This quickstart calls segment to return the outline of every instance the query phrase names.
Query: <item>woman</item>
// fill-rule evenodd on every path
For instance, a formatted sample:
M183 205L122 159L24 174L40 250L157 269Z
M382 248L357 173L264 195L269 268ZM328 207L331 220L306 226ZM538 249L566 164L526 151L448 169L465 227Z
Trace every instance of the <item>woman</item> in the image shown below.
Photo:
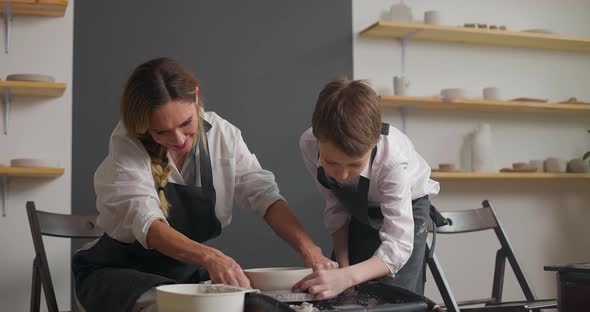
M198 82L190 72L170 59L160 58L141 64L133 73L127 82L121 101L121 120L111 136L108 155L95 173L95 190L97 195L98 225L106 231L102 237L74 255L73 262L77 296L86 311L124 311L137 310L144 306L154 306L153 287L161 284L198 282L209 279L214 283L222 283L250 288L249 281L238 264L230 257L220 251L201 243L220 235L223 228L231 222L233 201L263 217L278 235L284 239L303 256L305 265L318 269L333 269L338 265L324 257L319 247L313 243L289 208L280 194L272 173L262 169L254 155L250 153L238 129L214 113L203 111Z

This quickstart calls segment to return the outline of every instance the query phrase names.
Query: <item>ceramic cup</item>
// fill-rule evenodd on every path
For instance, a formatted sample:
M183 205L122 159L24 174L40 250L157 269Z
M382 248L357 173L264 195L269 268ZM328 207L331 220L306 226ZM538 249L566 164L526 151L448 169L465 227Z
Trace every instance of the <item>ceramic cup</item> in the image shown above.
M486 100L498 100L499 98L499 89L495 87L487 87L483 89L483 99Z
M433 10L429 11L426 11L424 14L424 23L427 24L436 25L440 25L441 23L440 12L438 11Z
M545 172L551 172L555 173L560 172L565 172L566 170L566 161L563 159L558 158L554 157L550 157L545 160L544 164Z
M407 78L403 76L395 76L393 79L394 90L394 94L396 95L403 96L407 94L407 90L410 84Z
M529 167L537 170L535 171L537 172L543 172L544 170L544 164L543 160L530 160L529 163Z

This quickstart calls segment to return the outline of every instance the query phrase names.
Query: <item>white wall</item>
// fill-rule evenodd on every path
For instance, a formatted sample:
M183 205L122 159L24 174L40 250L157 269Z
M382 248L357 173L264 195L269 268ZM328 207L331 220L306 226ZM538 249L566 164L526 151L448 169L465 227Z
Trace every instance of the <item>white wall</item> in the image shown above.
M9 190L6 218L0 217L0 311L24 311L29 309L29 301L31 281L31 270L34 251L25 210L25 201L34 200L40 210L63 213L71 213L71 179L72 95L73 1L69 2L65 17L42 17L18 16L14 18L11 48L8 55L4 53L4 43L1 44L0 63L0 78L5 79L6 75L13 73L32 73L49 74L55 77L57 82L67 82L67 88L63 96L56 98L14 98L8 135L0 134L0 163L9 165L10 159L17 158L34 157L58 161L65 170L64 176L52 179L13 178ZM66 239L45 238L48 259L60 310L70 309L70 242ZM42 308L46 311L44 299L42 299ZM5 27L0 26L3 33Z
M531 283L538 297L556 297L554 273L543 272L543 265L567 262L587 262L590 258L590 230L583 221L590 217L588 181L531 181L491 181L443 182L441 193L433 202L443 210L458 210L474 208L484 199L491 200ZM489 86L498 86L504 99L526 96L561 101L571 96L590 101L588 82L590 70L590 54L413 41L407 45L406 74L411 82L409 95L424 96L437 95L441 88L458 87L466 88L472 97L481 96L481 88ZM420 153L433 168L448 161L459 165L462 139L481 122L491 123L497 169L510 166L512 162L546 158L552 156L567 158L579 157L590 148L590 136L587 132L588 117L565 115L411 111L407 120L407 133ZM461 25L467 22L507 25L508 29L548 28L560 34L590 38L589 1L517 0L478 1L460 0L406 0L417 20L421 21L425 10L440 10L445 25ZM401 74L401 48L398 40L358 37L359 32L382 17L397 0L353 0L354 79L369 79L381 94L392 94L392 77ZM440 238L437 251L458 299L490 297L495 247L493 236L483 234L471 239ZM509 270L505 289L506 299L523 298ZM384 119L401 128L400 115L397 110L384 109ZM430 276L426 294L436 300L441 300Z

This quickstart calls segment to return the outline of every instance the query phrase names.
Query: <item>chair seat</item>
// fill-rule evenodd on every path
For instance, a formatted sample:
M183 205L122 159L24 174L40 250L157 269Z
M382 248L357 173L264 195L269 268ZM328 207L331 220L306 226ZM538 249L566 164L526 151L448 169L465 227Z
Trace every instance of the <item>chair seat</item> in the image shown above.
M520 311L527 312L534 309L553 309L557 308L557 300L540 300L532 302L521 301L517 301L488 304L487 306L477 307L461 307L461 312L465 311L474 312L493 312L516 312Z

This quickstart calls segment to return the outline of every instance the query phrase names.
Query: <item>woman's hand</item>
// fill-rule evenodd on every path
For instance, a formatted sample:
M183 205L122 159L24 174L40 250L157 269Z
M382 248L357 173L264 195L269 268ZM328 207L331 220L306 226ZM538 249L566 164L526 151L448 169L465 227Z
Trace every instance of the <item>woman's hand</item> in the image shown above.
M315 271L322 270L329 270L338 269L339 266L338 263L331 260L325 257L319 247L315 246L315 248L303 253L304 261L304 265L311 268Z
M320 300L332 298L339 294L350 287L354 286L353 278L347 269L338 269L334 270L322 270L316 271L307 276L297 283L293 288L293 290L297 290L306 291L313 295L316 298Z
M238 265L236 261L222 253L221 251L213 249L212 252L208 254L204 262L204 266L208 271L212 283L219 283L246 288L251 288L250 282L239 265Z

